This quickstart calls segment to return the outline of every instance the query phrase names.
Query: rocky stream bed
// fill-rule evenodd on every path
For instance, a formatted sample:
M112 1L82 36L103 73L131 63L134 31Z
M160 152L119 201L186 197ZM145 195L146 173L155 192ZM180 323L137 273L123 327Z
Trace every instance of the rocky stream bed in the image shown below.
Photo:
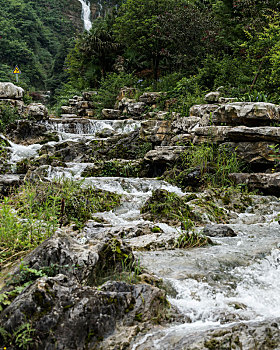
M37 181L50 182L63 177L83 181L83 187L92 186L99 190L112 192L121 195L121 204L109 212L96 213L79 232L71 226L62 227L51 237L39 246L24 259L26 267L39 270L46 267L58 266L53 276L38 277L34 282L22 290L0 313L0 348L17 349L7 341L7 335L28 322L32 324L33 342L29 349L67 350L98 349L129 349L133 350L156 349L225 349L247 350L280 349L280 226L278 222L280 180L271 146L278 146L280 138L280 108L269 103L224 102L213 96L208 97L211 103L192 107L189 117L173 116L172 120L163 119L161 114L143 116L143 105L156 103L159 96L151 93L138 102L124 98L118 110L103 111L110 119L97 119L77 115L49 118L43 113L35 120L21 119L10 127L6 135L1 136L6 152L1 164L0 189L2 195L9 195L11 190L25 181ZM230 175L236 184L245 182L252 191L256 189L263 193L242 195L234 192L226 196L225 192L206 189L197 192L198 186L189 176L191 186L178 187L158 178L177 160L190 143L197 145L210 141L218 145L227 144L235 149L244 162L250 164L250 173ZM169 192L175 194L178 201L188 201L197 224L194 230L208 235L210 244L190 249L175 248L183 229L176 222L145 214L141 209L156 193L158 202ZM113 271L122 271L124 260L133 270L127 272L128 279L101 281ZM137 283L128 280L141 265ZM15 277L20 273L20 266L14 266L12 271ZM2 293L10 289L4 285Z

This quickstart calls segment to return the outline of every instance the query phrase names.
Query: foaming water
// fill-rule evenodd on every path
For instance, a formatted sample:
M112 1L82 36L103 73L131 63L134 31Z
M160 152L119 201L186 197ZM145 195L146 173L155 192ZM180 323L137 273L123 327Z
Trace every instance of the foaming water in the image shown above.
M177 295L169 298L170 303L178 308L185 317L187 321L186 323L151 332L145 336L140 338L131 348L135 350L144 350L146 347L156 349L179 349L181 341L195 335L196 330L200 332L235 325L242 321L246 323L279 317L280 311L280 252L279 248L274 248L265 258L261 259L246 267L238 267L221 274L225 278L209 281L198 275L183 279L168 278L166 280L173 288ZM209 259L209 264L211 264L211 259Z
M96 137L97 134L106 131L109 135L120 134L124 134L129 133L140 128L142 122L128 119L129 120L103 120L81 119L69 119L71 120L63 119L65 120L57 119L51 119L44 122L44 124L48 130L56 131L59 135L61 140L90 140Z
M82 5L82 11L81 18L83 19L84 25L84 29L88 31L92 28L92 23L90 17L91 16L90 1L84 0L79 0L79 1Z
M33 157L37 155L38 155L38 151L41 149L42 145L38 144L34 144L27 146L16 144L10 141L9 140L11 152L12 150L10 161L12 163L16 163L24 159L32 158Z

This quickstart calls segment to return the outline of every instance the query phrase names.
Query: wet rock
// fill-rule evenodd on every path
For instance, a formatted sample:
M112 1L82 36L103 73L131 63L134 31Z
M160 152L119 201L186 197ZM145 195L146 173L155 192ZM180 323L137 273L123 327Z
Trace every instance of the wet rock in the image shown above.
M14 83L6 82L0 82L0 99L16 99L14 100L22 99L24 94L24 89L13 84Z
M217 91L215 92L211 92L207 94L206 94L204 98L206 102L211 103L217 103L219 101L220 93L221 92Z
M211 224L204 226L203 232L206 236L215 237L234 237L238 235L228 226L226 225L209 225Z
M236 102L222 105L214 111L213 110L212 119L213 123L216 124L226 123L228 125L261 126L270 125L271 123L276 122L280 120L280 111L279 106L270 103L260 102Z
M74 118L72 119L77 118L78 118L78 115L76 114L63 114L65 113L61 114L60 116L63 120L64 119Z
M131 249L124 244L122 240L118 240L109 235L105 232L99 237L92 236L85 244L83 240L78 241L69 234L62 231L58 231L55 235L45 241L25 258L24 262L27 267L38 270L48 267L54 269L56 273L61 273L79 282L88 285L95 285L98 279L103 276L122 271L122 260L126 257L128 263L133 263L134 259ZM14 271L15 276L20 273L20 269Z
M280 196L280 173L269 174L263 173L254 173L250 174L246 173L234 173L229 175L229 178L236 184L246 184L250 190L259 190L263 193L265 194L269 194L277 196Z
M38 279L34 284L26 288L4 311L0 316L1 327L8 333L12 333L26 322L26 316L32 324L33 332L33 338L41 349L48 349L71 350L91 348L95 348L121 326L125 326L128 332L132 326L155 319L159 322L166 316L167 303L164 292L157 288L146 284L132 285L122 282L108 282L99 289L92 287L82 286L72 279L64 275L60 274L54 277L46 277ZM0 345L5 347L5 341L0 334Z
M27 106L27 113L28 119L33 120L39 121L44 120L48 118L48 110L46 106L40 103L32 103Z
M23 183L24 175L6 174L4 175L0 175L0 195L2 196L6 196L8 195L20 185Z
M28 120L19 120L9 125L7 130L7 134L9 138L16 143L23 143L27 145L38 143L45 143L51 141L58 141L58 137L55 133L49 132L44 124L38 123Z
M274 320L269 320L254 322L241 323L233 326L224 327L219 330L201 331L197 331L192 335L187 337L183 337L176 342L176 344L172 343L174 345L173 349L204 350L221 349L252 350L250 349L259 350L274 350L279 349L280 341L280 323L279 318ZM137 346L135 350L144 350L143 346ZM169 336L169 340L165 338L165 342L172 341ZM148 346L147 342L145 345Z

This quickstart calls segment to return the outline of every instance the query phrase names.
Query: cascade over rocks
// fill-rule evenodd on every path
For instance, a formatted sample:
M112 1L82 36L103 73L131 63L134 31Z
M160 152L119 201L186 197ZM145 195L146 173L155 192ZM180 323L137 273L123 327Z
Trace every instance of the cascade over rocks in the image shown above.
M0 177L0 193L6 196L23 181L38 179L48 182L63 174L71 179L83 180L83 186L89 185L121 194L120 205L110 212L95 213L79 232L76 223L59 229L25 258L22 264L14 269L12 277L16 280L25 271L37 271L29 286L9 299L8 305L0 303L0 324L0 347L7 346L2 333L12 334L29 322L32 328L32 337L39 349L107 349L152 349L156 347L180 349L230 349L233 345L239 349L272 349L280 344L278 318L270 322L266 313L255 308L250 281L249 290L242 289L242 277L258 279L249 269L260 261L269 264L271 247L277 251L271 267L278 271L279 260L277 250L279 225L273 221L280 209L279 201L275 196L263 197L233 187L205 189L204 175L212 177L218 169L212 164L187 165L189 153L198 145L214 146L215 152L232 151L247 165L248 173L233 173L229 178L238 185L247 184L250 189L280 196L280 173L273 173L277 168L278 147L280 135L277 125L279 121L279 106L268 103L238 102L222 97L220 92L209 93L206 98L207 104L192 106L189 117L154 109L162 97L162 93L146 92L136 101L135 89L126 88L121 91L114 109L103 109L103 119L94 119L93 92L86 92L69 100L69 105L62 107L62 117L48 118L47 110L41 104L32 104L24 108L26 119L19 120L8 128L8 139L24 145L13 145L2 138L8 157L19 148L29 152L34 143L43 143L17 164L17 171L27 175L6 174ZM202 237L197 249L184 250L198 237ZM196 322L205 324L211 330L192 330ZM169 307L163 286L167 289L171 304L178 306L179 311ZM262 268L258 265L255 269L263 283ZM145 268L144 275L138 270L143 258ZM266 320L261 322L249 321L263 315ZM13 282L1 291L8 292L14 288ZM167 325L169 316L179 324ZM160 176L170 182L152 178L142 178ZM220 323L236 322L222 328ZM154 270L159 278L149 275ZM159 323L165 327L154 327L154 323ZM187 194L180 189L194 191ZM23 103L19 98L12 103ZM138 333L141 339L136 345ZM180 188L170 184L178 183ZM271 275L265 270L265 277ZM187 327L189 334L181 326ZM63 208L62 201L57 204Z

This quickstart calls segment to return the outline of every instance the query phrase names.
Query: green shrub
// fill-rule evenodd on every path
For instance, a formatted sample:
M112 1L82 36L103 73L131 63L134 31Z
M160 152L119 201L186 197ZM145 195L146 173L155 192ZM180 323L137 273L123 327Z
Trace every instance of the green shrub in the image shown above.
M116 99L120 91L120 89L126 86L131 87L137 86L136 85L138 78L132 74L120 73L119 74L115 73L111 73L104 79L102 79L98 93L94 98L94 101L97 109L100 113L102 109L106 108L110 109L114 108L115 102L116 104Z
M12 123L17 119L19 119L19 115L17 109L11 106L7 103L2 103L4 104L0 104L0 132L5 132L6 129L8 125Z

